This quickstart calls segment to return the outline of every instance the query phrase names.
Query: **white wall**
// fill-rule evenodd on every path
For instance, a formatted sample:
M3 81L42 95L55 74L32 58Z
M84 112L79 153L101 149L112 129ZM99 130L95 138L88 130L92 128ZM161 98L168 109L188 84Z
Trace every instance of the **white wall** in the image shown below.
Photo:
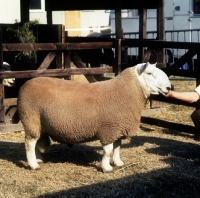
M19 22L21 21L20 12L20 0L0 0L0 23L8 23L12 24L16 22L16 21ZM47 22L46 12L45 9L41 11L30 11L30 20L34 20L36 19L42 24L46 24ZM53 24L64 24L64 11L59 11L57 12L53 12Z
M21 21L20 14L20 0L0 0L0 23L11 23L11 24L16 22L17 21Z
M46 11L31 12L30 10L30 21L33 20L37 19L38 20L40 24L47 24L47 22ZM53 20L52 20L53 22L51 23L56 24L63 24L64 26L65 22L64 15L64 11L54 11L53 13L52 11L52 16Z
M93 27L93 32L94 31L97 32L100 32L101 28L101 26L108 26L109 22L109 13L105 13L105 10L95 10L91 11L92 10L88 11L80 11L80 21L81 27L79 28L83 29L81 31L81 36L87 36L92 30L88 28Z

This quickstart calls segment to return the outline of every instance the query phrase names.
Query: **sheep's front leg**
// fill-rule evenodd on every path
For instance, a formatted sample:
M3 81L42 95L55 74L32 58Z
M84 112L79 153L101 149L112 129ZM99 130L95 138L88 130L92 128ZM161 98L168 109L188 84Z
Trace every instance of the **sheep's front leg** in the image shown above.
M116 140L113 144L114 147L113 152L113 161L115 165L119 167L124 165L124 163L120 158L120 153L121 139Z
M101 166L104 172L109 172L113 170L112 166L110 164L110 157L112 153L113 149L113 143L103 146L104 153L103 156L101 163Z
M25 139L26 154L28 163L32 170L33 169L39 169L40 167L38 163L37 164L35 149L36 144L37 140L38 139Z

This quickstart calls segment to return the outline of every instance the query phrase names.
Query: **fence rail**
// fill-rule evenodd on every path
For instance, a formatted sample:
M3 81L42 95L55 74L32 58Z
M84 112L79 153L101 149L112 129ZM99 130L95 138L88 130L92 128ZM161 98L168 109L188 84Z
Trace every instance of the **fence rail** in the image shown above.
M165 31L165 35L166 41L179 42L194 42L199 43L200 41L200 29L184 29L180 30L167 30ZM189 49L172 48L167 48L172 52L173 56L172 58L173 60L174 63L174 58L179 58L185 54L188 50ZM139 32L127 32L123 33L124 38L131 39L139 39ZM132 48L128 48L128 55L131 55L138 56L139 52L139 51L138 47L130 47ZM157 32L155 31L147 31L147 39L151 39L156 40L157 36ZM114 38L116 37L114 33L112 34L105 34L106 38L108 36L110 36ZM194 56L192 62L192 68L194 68L194 59L196 59L196 56Z

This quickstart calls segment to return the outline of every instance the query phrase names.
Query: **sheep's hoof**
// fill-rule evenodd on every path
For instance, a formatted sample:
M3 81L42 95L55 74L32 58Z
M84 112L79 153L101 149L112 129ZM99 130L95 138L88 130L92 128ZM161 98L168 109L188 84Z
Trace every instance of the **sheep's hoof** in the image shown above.
M120 167L124 166L124 162L122 161L117 161L119 162L114 162L114 165L118 167Z
M43 163L43 161L44 160L40 159L35 160L38 162L36 163Z
M32 170L39 170L40 169L40 165L38 164L34 166L30 165L29 165Z
M104 168L102 167L104 173L108 173L113 171L113 167L111 166L105 168L104 166Z

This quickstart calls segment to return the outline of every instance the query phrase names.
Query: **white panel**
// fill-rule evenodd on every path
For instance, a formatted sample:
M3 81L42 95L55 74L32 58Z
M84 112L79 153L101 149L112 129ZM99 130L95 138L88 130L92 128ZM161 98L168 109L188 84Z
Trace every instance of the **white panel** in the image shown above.
M0 0L0 23L15 23L16 21L20 22L21 18L20 20L20 0Z

